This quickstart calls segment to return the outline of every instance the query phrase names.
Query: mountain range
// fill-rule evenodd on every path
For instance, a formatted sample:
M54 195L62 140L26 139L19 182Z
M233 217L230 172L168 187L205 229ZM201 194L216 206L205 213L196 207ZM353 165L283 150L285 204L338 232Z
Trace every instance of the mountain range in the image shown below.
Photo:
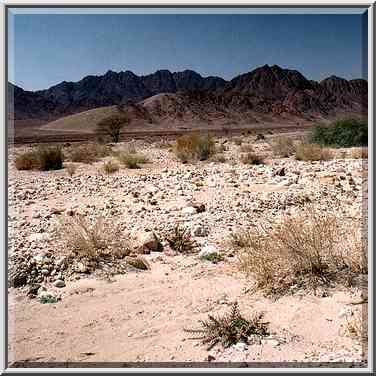
M363 114L367 111L367 81L362 79L347 80L336 76L331 76L319 82L307 79L296 70L284 69L276 65L265 65L238 76L229 81L214 76L204 77L192 70L172 73L168 70L159 70L153 74L138 76L130 71L119 72L109 71L103 75L97 76L89 75L77 82L64 81L45 90L27 91L8 82L9 116L17 121L36 120L46 123L64 116L100 107L118 105L123 106L138 116L144 118L149 122L158 121L163 118L182 119L197 117L204 122L224 117L236 122L241 122L257 118L257 115L290 116L310 120L330 117L340 112L347 112Z

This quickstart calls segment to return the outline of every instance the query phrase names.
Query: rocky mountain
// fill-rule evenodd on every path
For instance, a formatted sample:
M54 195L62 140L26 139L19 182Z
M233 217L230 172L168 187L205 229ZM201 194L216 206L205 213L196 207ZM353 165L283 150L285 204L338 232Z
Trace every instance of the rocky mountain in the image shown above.
M210 113L215 113L221 117L229 117L242 118L256 114L289 115L300 117L325 117L340 111L346 111L364 113L367 107L367 81L359 79L349 81L334 75L320 82L309 80L296 70L284 69L276 65L265 65L228 81L218 77L203 77L194 71L188 70L173 73L168 70L160 70L150 75L138 76L130 71L118 72L109 71L101 76L88 76L77 82L63 82L48 89L34 92L26 91L12 84L8 85L10 109L9 114L17 120L36 119L48 120L99 107L121 104L132 104L133 113L139 113L150 122L156 114L165 112L182 119L189 113L190 115L197 113L200 119L210 121ZM153 109L154 114L146 114L144 109L136 108L134 104L157 95L153 100L144 102L145 106ZM158 96L158 94L175 94L171 96Z

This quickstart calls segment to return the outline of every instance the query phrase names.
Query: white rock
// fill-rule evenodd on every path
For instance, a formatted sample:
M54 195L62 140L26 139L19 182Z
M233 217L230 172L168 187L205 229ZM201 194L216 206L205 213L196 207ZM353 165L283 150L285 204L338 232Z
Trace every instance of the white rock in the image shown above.
M193 215L197 213L197 212L196 208L192 207L186 207L182 209L182 213L184 214Z
M351 308L349 307L346 307L342 308L338 316L339 318L343 318L352 316L353 314L353 312Z
M242 352L247 350L248 349L247 345L243 342L238 342L235 346L234 344L234 348L239 351L243 351Z
M199 253L199 257L201 258L206 257L212 256L211 255L219 253L216 247L212 245L207 245L206 247L205 245Z

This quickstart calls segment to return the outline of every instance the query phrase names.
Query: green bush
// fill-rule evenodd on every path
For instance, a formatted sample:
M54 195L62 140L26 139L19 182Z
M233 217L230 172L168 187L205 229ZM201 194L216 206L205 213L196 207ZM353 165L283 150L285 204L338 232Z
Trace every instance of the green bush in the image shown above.
M61 147L57 146L53 147L42 147L37 148L37 152L39 163L39 168L41 171L56 170L63 168L63 161L64 159Z
M313 128L310 135L310 142L322 145L340 147L363 146L368 146L368 126L366 121L354 119L345 119L343 120L339 120L330 125L316 124Z

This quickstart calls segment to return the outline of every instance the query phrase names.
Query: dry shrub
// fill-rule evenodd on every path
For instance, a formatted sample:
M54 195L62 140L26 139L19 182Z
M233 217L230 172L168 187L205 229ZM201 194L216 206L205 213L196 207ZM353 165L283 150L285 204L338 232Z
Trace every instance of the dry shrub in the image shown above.
M351 158L354 159L368 159L368 148L356 148L351 150Z
M363 342L367 342L368 338L368 330L367 309L366 305L369 303L365 302L365 306L361 309L354 312L350 317L346 317L345 331L345 335Z
M72 163L70 163L65 166L65 167L69 176L71 177L76 173L77 167L77 166Z
M110 148L106 145L94 143L87 143L89 144L84 144L77 146L72 147L69 154L70 159L72 162L91 163L96 162L102 158L107 157L110 153Z
M272 145L272 149L275 155L285 158L285 157L289 157L295 153L295 147L294 142L290 137L284 136L278 136L273 140Z
M29 151L24 153L23 153L16 156L15 163L17 170L28 170L37 169L38 165L38 160L37 155L35 151Z
M366 261L363 256L364 250L360 243L360 239L354 239L354 235L339 226L340 220L333 215L324 215L311 208L309 208L293 217L285 217L280 224L271 229L266 229L260 226L251 231L238 235L233 236L231 241L234 246L242 249L240 256L240 268L248 274L253 274L255 278L257 287L268 293L284 293L293 285L310 287L314 288L321 284L327 284L343 279L347 284L350 279L349 275L356 273L366 273Z
M178 225L165 237L171 249L183 254L192 253L196 247L196 243L192 239L190 233L188 229L182 228Z
M171 142L167 140L162 140L158 142L156 142L155 146L158 148L168 150L172 148L173 146Z
M268 323L263 321L264 313L256 313L250 318L245 318L240 312L236 301L232 306L231 311L225 314L221 317L213 317L210 314L207 321L200 320L201 329L184 329L185 332L197 334L200 336L192 338L201 340L203 345L208 345L208 350L214 347L217 343L221 343L225 347L229 347L236 344L240 341L248 342L249 338L253 336L263 337L269 335L268 328Z
M59 146L39 146L37 149L21 154L16 157L15 163L17 170L29 170L34 169L42 171L57 170L63 168L63 164L64 156L62 152L62 148Z
M228 147L223 143L221 143L217 146L216 147L216 153L222 153L226 151L228 151Z
M240 155L242 156L241 157L241 161L243 164L256 165L264 164L264 158L259 155L255 153L251 152Z
M328 160L332 158L332 154L329 149L323 149L320 145L316 144L311 144L302 142L297 145L296 150L296 159L298 160L307 161L311 161Z
M243 153L253 153L254 151L254 150L251 144L245 144L241 145L240 151Z
M117 172L119 170L119 166L113 161L111 160L104 163L102 169L104 173L108 175Z
M59 234L65 244L65 248L69 255L75 258L85 258L96 261L102 257L110 256L116 258L122 258L130 253L130 249L128 241L115 229L112 223L106 223L102 216L91 222L82 214L77 214L62 221Z
M197 133L189 135L185 135L177 138L174 148L175 153L178 158L183 162L187 162L191 160L206 160L210 158L216 151L215 144L213 138L209 135L203 135Z
M141 154L137 154L135 150L130 149L126 151L121 151L116 153L116 156L120 163L126 167L130 169L137 169L141 167L140 165L141 165L148 162L148 160L145 156Z
M221 163L225 163L226 161L226 157L222 154L216 154L210 158L211 161Z

